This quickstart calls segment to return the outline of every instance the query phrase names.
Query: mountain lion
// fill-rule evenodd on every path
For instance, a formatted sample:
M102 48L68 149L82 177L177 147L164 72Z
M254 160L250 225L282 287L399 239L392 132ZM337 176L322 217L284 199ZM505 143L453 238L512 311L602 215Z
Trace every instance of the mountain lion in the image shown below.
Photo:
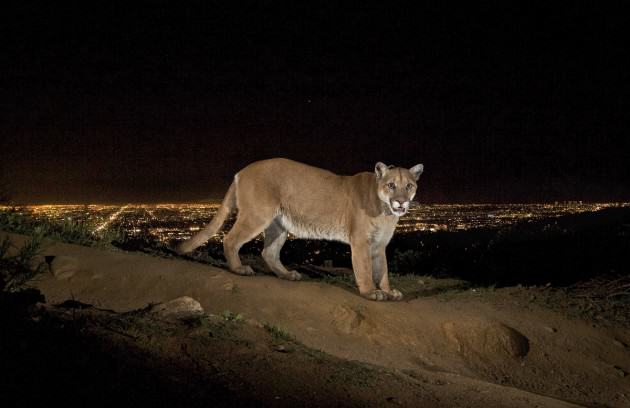
M264 232L264 248L261 255L272 271L280 278L297 281L302 277L297 271L287 270L280 260L280 252L289 232L298 238L334 240L350 244L352 253L352 263L357 285L362 296L372 300L401 300L403 295L389 284L385 249L392 236L399 217L406 213L417 189L417 182L423 170L423 165L419 164L409 169L377 163L374 173L364 172L351 176L340 176L324 170L286 159L278 158L252 163L237 173L215 217L195 236L179 245L178 252L187 253L202 245L219 230L233 209L238 209L237 221L224 239L224 253L231 271L240 275L254 275L252 268L241 264L238 253L242 245Z

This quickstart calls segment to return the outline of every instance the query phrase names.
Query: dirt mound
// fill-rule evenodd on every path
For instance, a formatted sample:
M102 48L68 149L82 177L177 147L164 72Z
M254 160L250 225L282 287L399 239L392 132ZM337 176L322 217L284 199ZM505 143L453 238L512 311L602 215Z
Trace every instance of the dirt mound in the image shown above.
M514 329L501 323L480 320L476 321L456 322L451 321L447 322L442 325L446 337L449 341L451 346L455 348L458 353L467 358L475 357L491 359L520 358L526 356L529 351L529 342L526 337Z
M517 372L530 350L530 342L525 336L513 328L497 321L492 321L481 319L449 321L442 324L442 329L447 341L445 346L460 357L465 370L473 375L478 376L497 382L505 382Z
M358 306L354 306L340 305L333 308L332 312L333 319L331 323L339 333L350 335L368 335L378 333L378 322L373 319L372 317L367 315L365 309Z

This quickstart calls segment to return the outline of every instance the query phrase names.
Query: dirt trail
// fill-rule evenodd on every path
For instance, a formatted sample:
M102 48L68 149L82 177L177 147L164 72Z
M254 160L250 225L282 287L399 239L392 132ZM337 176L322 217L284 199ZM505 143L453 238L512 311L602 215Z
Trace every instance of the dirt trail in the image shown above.
M553 312L523 310L514 305L496 305L456 299L445 302L429 297L400 302L374 302L365 300L343 289L320 282L288 282L269 276L240 277L218 268L187 261L156 258L141 254L107 251L59 243L48 243L42 255L67 256L75 258L77 272L69 278L59 279L47 273L34 284L51 304L71 298L103 308L118 311L128 311L187 295L198 300L208 313L219 314L227 310L283 328L309 347L322 350L340 358L362 361L399 370L417 378L441 378L449 384L444 390L444 398L472 398L472 392L486 394L485 402L508 406L568 406L567 401L588 405L630 406L630 361L630 332L622 329L605 329L580 321L568 320Z

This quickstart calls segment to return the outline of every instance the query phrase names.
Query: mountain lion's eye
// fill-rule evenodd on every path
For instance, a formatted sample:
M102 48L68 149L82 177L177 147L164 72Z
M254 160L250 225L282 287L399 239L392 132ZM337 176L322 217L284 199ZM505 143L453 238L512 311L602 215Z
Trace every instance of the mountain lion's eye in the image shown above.
M407 190L411 190L413 188L413 184L409 183L408 183L406 187Z
M388 183L387 186L390 190L395 190L395 184L393 183Z

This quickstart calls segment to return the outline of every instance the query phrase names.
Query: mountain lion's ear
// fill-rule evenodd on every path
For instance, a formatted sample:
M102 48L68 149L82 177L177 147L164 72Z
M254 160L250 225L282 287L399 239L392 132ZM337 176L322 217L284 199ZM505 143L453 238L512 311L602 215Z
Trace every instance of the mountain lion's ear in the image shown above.
M379 179L381 178L389 171L389 167L383 163L382 162L378 162L375 166L375 170L376 178Z
M415 178L416 182L417 181L422 173L424 168L423 164L418 164L409 169L409 170Z

